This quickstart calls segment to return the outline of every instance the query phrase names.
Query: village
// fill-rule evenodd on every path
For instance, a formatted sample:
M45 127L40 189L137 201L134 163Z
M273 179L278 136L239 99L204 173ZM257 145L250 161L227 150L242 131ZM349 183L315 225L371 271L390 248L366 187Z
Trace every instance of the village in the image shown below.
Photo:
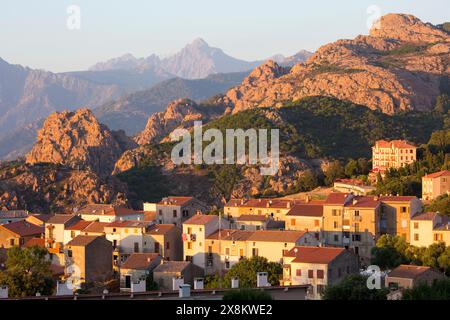
M223 292L225 286L222 280L233 267L243 261L263 257L267 262L277 264L282 271L275 284L267 270L256 270L254 277L256 287L265 289L275 298L288 299L321 299L326 287L338 284L349 275L362 273L372 266L374 248L380 238L388 236L397 237L416 247L428 247L436 243L450 244L450 220L438 212L424 212L424 204L450 192L450 170L428 174L422 178L422 198L389 194L374 194L374 188L354 179L338 179L327 193L306 193L299 195L274 198L252 198L230 199L217 215L207 211L208 205L191 196L168 196L155 203L143 203L142 211L108 204L89 204L76 211L57 214L35 214L24 210L0 211L0 270L6 268L7 253L14 248L41 248L45 250L56 285L53 297L82 297L89 283L116 283L110 287L104 286L98 295L104 298L115 293L125 296L149 295L162 299L167 296L182 298L200 295L205 299L214 299ZM428 282L446 277L442 271L426 265L401 264L397 267L379 272L383 288L388 288L387 299L402 299L402 290L410 288L423 281ZM375 180L389 169L408 166L416 160L417 147L403 140L388 141L380 140L372 148L372 166L371 175ZM228 285L231 290L249 286L237 276L232 276ZM8 298L8 286L1 286L0 299Z

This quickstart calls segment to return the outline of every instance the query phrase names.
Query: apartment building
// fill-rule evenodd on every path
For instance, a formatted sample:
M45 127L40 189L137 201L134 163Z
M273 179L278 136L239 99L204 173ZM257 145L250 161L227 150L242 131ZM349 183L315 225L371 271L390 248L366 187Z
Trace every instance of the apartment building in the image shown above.
M169 197L163 198L160 202L156 203L143 203L144 212L152 214L156 218L156 223L161 224L174 224L181 229L182 223L194 215L198 213L206 213L206 206L202 203L193 197L181 197L171 196Z
M381 203L378 197L368 196L355 196L351 194L339 193L331 193L325 201L323 208L323 242L328 246L335 246L349 248L353 249L356 254L359 255L363 263L366 264L370 262L370 252L374 245L376 240L382 233L381 224Z
M429 201L435 199L441 195L446 194L450 191L450 170L444 170L442 171L426 175L422 178L422 199Z
M334 182L333 186L333 190L336 192L348 193L352 193L356 195L367 195L372 192L375 191L376 188L372 186L366 185L362 180L358 179L338 179Z
M235 219L243 215L257 215L262 216L269 217L276 221L284 221L284 218L287 213L296 202L296 201L288 199L231 199L224 207L224 213L228 219Z
M430 267L426 266L405 265L401 265L389 272L385 278L385 286L393 290L409 289L422 282L430 284L435 280L442 279L445 277L442 273Z
M26 219L29 216L29 212L24 210L1 210L0 213L0 225L18 221Z
M90 204L83 207L76 212L83 220L90 221L97 221L106 223L110 223L115 221L132 220L138 221L139 220L144 220L144 212L140 211L136 211L132 209L122 206L117 206L109 204Z
M230 226L229 221L214 215L204 215L196 214L182 224L183 231L182 235L183 245L183 260L191 262L204 270L207 264L206 253L207 252L206 241L207 237L218 230L219 230L219 218L220 220L220 228L229 229Z
M410 243L415 246L420 247L427 247L434 243L445 242L447 245L450 244L450 218L442 216L434 212L426 212L424 213L419 213L412 217L410 235Z
M350 274L359 273L359 266L358 257L351 250L347 250L343 248L321 247L314 247L296 246L283 254L283 278L280 285L310 285L311 287L308 293L308 298L313 299L320 299L326 286L338 284L345 277Z
M233 225L236 229L252 231L260 230L264 230L276 228L280 228L284 227L284 223L283 225L279 225L279 221L274 221L271 217L267 217L262 215L241 215L235 219Z
M66 214L56 214L49 219L45 224L45 236L47 248L53 248L57 250L65 243L65 229L81 220L80 216L76 215Z
M159 254L155 253L132 253L127 259L121 266L120 271L120 286L121 290L130 290L132 283L137 283L141 281L146 281L147 278L152 275L153 271L161 262L162 258Z
M408 165L413 163L417 158L417 147L403 140L394 140L392 141L378 140L372 148L372 166L373 164L372 172L378 172L383 173L390 168L400 168Z

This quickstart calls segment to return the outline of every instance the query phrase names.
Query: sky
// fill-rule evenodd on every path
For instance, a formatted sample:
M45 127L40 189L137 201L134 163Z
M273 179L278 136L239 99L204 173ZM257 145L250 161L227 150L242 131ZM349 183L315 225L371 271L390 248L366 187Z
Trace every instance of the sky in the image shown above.
M221 48L231 56L246 60L258 60L267 58L276 54L291 55L302 49L315 50L322 45L343 38L352 38L359 34L368 34L368 23L380 14L393 13L407 13L415 15L424 21L436 24L450 20L449 0L387 0L383 1L371 0L269 0L166 0L162 1L146 0L2 0L0 4L0 57L11 63L57 72L84 70L96 63L128 53L141 57L154 53L166 56L174 53L196 38L202 38L212 46ZM76 10L68 11L74 5Z

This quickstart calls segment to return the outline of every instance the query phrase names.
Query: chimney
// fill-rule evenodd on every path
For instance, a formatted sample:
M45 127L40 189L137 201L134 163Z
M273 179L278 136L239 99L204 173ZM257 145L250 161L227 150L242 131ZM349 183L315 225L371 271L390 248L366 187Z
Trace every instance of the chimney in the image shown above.
M355 205L359 202L358 201L355 197L352 201L353 205Z
M311 202L309 201L311 200L309 195L306 195L306 197L305 202L307 203Z
M287 203L287 208L289 209L291 206L291 204L289 200Z

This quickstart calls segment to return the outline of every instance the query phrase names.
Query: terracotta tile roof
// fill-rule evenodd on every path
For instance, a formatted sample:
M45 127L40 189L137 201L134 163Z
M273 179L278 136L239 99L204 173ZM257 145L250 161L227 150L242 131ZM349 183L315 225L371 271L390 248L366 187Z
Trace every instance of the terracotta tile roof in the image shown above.
M28 216L28 212L24 210L6 210L4 211L0 211L0 219L13 219L25 218Z
M441 171L425 175L424 178L436 178L444 176L450 176L450 171L448 170L444 170L442 171Z
M49 219L53 217L53 215L51 214L33 214L28 216L31 218L32 217L44 223L48 222Z
M156 220L157 214L157 212L155 211L143 211L143 216L144 214L143 220L146 221L152 221Z
M222 229L220 232L220 239L222 240L237 241L245 241L251 237L254 233L253 231L240 230L236 229ZM218 240L219 238L219 231L217 231L213 233L206 237L209 240Z
M399 266L388 273L388 277L393 277L402 278L413 279L430 270L433 268L426 266L405 265L401 265Z
M7 224L0 225L1 228L4 228L15 234L20 236L21 237L44 234L43 233L45 232L43 227L40 227L30 223L24 220L19 220L21 221L14 222Z
M286 257L295 257L291 262L305 263L328 264L341 254L346 251L344 248L324 247L316 247L296 246L285 254Z
M177 272L181 272L188 267L191 263L192 262L184 261L163 261L163 263L157 266L153 271L154 273L159 272L173 273Z
M52 264L50 265L50 269L51 271L53 276L57 276L64 275L65 273L65 267L60 265Z
M150 265L154 262L154 260L161 257L159 254L155 253L134 253L129 256L129 257L121 266L122 269L126 269L145 270L149 269Z
M149 228L146 232L147 234L158 235L162 235L167 233L171 231L175 228L177 228L175 225L171 224L157 224L149 227Z
M82 230L83 232L98 233L103 233L104 231L105 226L106 226L110 223L103 222L93 221Z
M70 214L56 214L51 217L51 218L47 220L46 224L63 224L66 226L70 225L81 219L79 216Z
M345 201L349 195L348 193L341 193L333 192L328 195L325 201L325 204L336 205L344 205Z
M374 208L378 207L381 203L379 199L372 196L356 196L344 206L348 207L359 208Z
M196 214L184 222L183 224L201 225L205 225L211 222L219 219L218 216L214 215L208 215Z
M79 235L77 236L69 242L68 241L67 246L87 246L101 236L93 236Z
M32 247L37 246L43 248L45 248L45 239L43 238L32 238L25 242L23 246L26 247Z
M349 184L359 186L366 186L366 185L363 180L359 179L337 179L334 181L338 183Z
M264 222L262 221L267 221L269 218L263 215L254 215L248 214L246 215L242 215L236 218L236 221L259 221Z
M421 213L415 214L412 218L412 220L432 220L438 215L434 212L424 212L426 213Z
M409 202L412 200L418 198L414 196L379 196L380 200L384 202Z
M380 148L415 148L417 147L408 142L404 140L394 140L390 141L382 140L378 140L374 145Z
M296 202L295 200L281 199L265 199L262 198L258 199L233 199L228 202L227 206L241 207L264 208L275 208L279 209L284 208L289 208Z
M95 215L118 216L125 216L130 215L143 214L143 211L136 211L132 209L122 206L118 206L102 204L91 204L84 207L77 211L77 214L88 215Z
M307 204L297 204L293 206L293 207L287 214L287 216L301 216L318 217L322 217L323 215L323 205Z
M84 229L93 222L91 221L80 220L78 221L70 226L64 229L67 230L80 231Z
M114 227L112 228L145 228L151 224L151 222L147 221L126 220L125 220L121 221L116 221L109 223L108 223L104 226L108 228Z
M161 205L173 205L182 206L186 204L194 198L189 196L188 197L176 196L170 196L162 199L158 204Z
M253 233L248 239L249 241L253 241L276 242L289 242L293 243L299 240L303 236L307 233L303 231L294 231L262 230L258 230Z

